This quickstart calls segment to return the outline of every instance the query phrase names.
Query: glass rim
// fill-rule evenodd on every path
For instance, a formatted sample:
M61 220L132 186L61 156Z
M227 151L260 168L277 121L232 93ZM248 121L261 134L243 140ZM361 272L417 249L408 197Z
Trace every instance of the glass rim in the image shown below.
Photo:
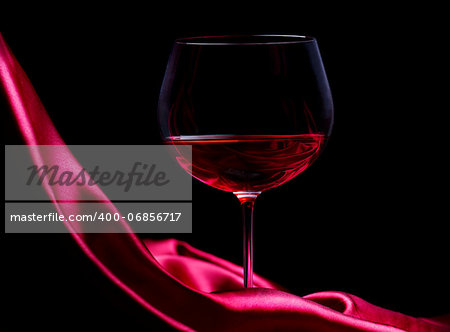
M244 45L273 45L296 44L308 43L315 42L317 39L311 36L283 34L238 34L236 35L224 35L202 36L197 36L178 38L175 41L176 44L185 45L210 46Z

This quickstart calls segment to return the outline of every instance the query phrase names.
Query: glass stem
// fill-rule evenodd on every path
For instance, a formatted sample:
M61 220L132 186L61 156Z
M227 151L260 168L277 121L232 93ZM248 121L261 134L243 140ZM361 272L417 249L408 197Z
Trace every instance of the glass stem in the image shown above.
M244 280L244 288L253 288L253 220L254 204L256 197L262 192L233 192L239 200L241 204L242 208L243 230L243 258Z
M244 274L244 288L253 288L253 218L254 204L254 200L250 201L242 202L243 233L243 254L244 262L243 260Z

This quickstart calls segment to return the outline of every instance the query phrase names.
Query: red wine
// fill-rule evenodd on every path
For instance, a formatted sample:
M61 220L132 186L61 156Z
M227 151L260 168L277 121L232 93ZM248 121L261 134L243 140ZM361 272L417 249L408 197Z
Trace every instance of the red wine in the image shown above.
M192 164L178 158L180 165L195 178L213 187L229 192L244 191L259 192L282 185L304 171L317 158L325 143L325 136L318 134L306 134L302 135L215 135L193 136L175 136L167 138L167 142L177 145L192 145ZM183 149L179 149L179 153L183 158Z

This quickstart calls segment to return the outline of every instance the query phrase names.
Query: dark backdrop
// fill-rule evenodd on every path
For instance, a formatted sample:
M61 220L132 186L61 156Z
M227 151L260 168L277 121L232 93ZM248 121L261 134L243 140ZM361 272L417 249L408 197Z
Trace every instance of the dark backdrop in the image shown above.
M239 7L207 8L189 11L185 8L143 11L143 7L129 10L122 16L91 16L87 24L83 15L63 25L64 17L50 29L40 30L33 26L24 31L12 27L3 31L3 35L31 80L61 135L67 144L160 144L156 108L160 86L173 40L178 37L197 35L267 33L312 35L317 38L333 94L335 106L335 127L326 150L314 166L292 181L261 195L256 204L255 221L255 272L275 281L299 295L325 290L338 290L355 294L376 305L415 316L439 315L450 311L449 305L442 300L449 296L447 205L445 153L448 149L445 105L437 83L440 76L439 53L434 48L439 39L425 22L439 23L439 9L367 7L305 9L301 7L271 7L246 11ZM127 324L133 330L143 326L160 330L166 326L137 305L97 270L68 235L5 234L3 274L7 276L7 320L19 327L45 326L52 331L69 322L76 327L115 327ZM194 234L153 237L177 237L197 247L237 263L241 263L241 229L239 203L234 197L194 181ZM5 144L21 144L20 137L9 113L5 111Z

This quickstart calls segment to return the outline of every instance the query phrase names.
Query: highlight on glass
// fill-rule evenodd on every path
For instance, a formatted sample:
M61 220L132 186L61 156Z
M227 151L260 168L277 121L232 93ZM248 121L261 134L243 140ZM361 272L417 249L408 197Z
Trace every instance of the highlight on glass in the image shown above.
M175 40L161 88L158 110L159 123L165 144L192 145L192 162L185 162L181 149L177 159L181 166L195 178L210 186L234 194L242 204L244 267L244 287L253 287L253 248L252 244L254 201L262 192L281 185L299 175L315 161L324 148L333 126L333 105L331 93L316 39L312 37L292 35L232 35L224 36L191 37Z

